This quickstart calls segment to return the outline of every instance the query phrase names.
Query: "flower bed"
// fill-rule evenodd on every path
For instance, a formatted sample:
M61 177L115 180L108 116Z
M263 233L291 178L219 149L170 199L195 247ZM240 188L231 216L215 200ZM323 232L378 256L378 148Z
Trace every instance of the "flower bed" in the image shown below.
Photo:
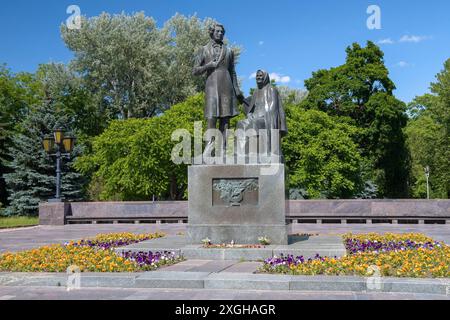
M302 257L284 256L276 257L266 260L260 270L262 272L298 275L347 275L370 276L378 272L382 276L433 278L445 278L450 277L450 247L442 243L436 242L426 236L418 234L397 235L393 234L380 235L372 234L354 236L350 234L344 235L344 242L348 251L347 256L339 258L321 257L317 255L313 258L306 259Z
M70 242L66 245L70 245L84 247L91 247L100 248L105 250L129 245L157 238L160 238L166 236L162 233L146 234L119 233L118 233L113 234L100 234L93 238L89 239L85 239L78 241L74 242Z
M83 272L136 272L140 271L153 270L163 265L177 263L183 259L172 253L167 252L161 253L141 253L138 255L131 255L126 252L118 254L112 249L114 248L155 238L163 237L165 235L160 233L135 235L128 233L100 235L94 238L74 242L70 242L63 245L52 245L16 253L7 253L0 255L0 271L19 272L65 272L69 266L77 266ZM146 257L145 259L139 256Z
M135 252L127 251L122 253L122 257L129 261L132 261L145 271L155 270L163 266L171 265L180 262L184 260L182 257L176 256L174 252L168 252L166 251L162 253L160 252L152 253L154 252Z
M372 234L374 233L360 236L356 236L352 234L348 234L344 236L344 244L349 255L364 252L372 252L376 253L381 252L399 251L408 250L415 250L420 248L433 250L431 249L439 248L442 244L434 241L430 238L420 234L411 234L397 235L389 233L385 235Z

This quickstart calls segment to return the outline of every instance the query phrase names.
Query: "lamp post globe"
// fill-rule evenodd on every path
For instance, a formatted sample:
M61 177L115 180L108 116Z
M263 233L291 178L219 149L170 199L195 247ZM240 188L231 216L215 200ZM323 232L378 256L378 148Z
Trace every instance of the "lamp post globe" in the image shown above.
M62 129L58 128L54 130L54 139L56 144L61 144L64 137L64 133Z
M65 152L70 153L73 151L75 142L77 140L74 137L70 136L68 137L64 137L63 140L63 144Z

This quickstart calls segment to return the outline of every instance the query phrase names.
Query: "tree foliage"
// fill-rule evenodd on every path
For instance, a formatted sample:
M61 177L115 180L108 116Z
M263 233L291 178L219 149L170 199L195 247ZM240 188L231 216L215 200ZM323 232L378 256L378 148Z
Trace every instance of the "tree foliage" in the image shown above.
M176 15L159 27L154 19L141 13L112 15L105 13L93 18L82 17L80 30L70 30L63 24L60 32L66 45L75 55L70 65L52 64L41 65L36 73L12 73L4 66L0 66L0 206L9 214L34 214L39 201L49 198L54 192L54 159L50 159L42 149L41 138L61 126L78 137L74 158L64 166L63 193L70 199L81 199L86 187L85 178L90 179L89 197L94 200L148 200L153 198L178 200L187 198L187 167L171 162L171 150L177 142L171 141L172 131L182 128L193 133L193 122L203 120L204 96L198 93L204 90L205 78L192 76L194 53L209 41L208 28L215 20ZM364 48L356 43L346 48L346 63L333 68L315 71L305 82L306 91L282 87L278 89L285 105L289 132L282 145L289 174L289 189L298 190L307 198L334 198L377 197L400 198L408 196L408 181L412 196L422 198L427 194L423 168L428 165L431 170L430 182L432 198L446 198L450 197L450 58L431 86L431 93L416 98L408 107L394 96L395 86L384 63L384 53L370 40ZM246 116L242 114L231 121L233 127ZM233 47L237 57L241 49Z
M300 89L291 88L287 86L278 86L277 89L279 93L284 105L288 105L289 104L293 105L297 105L301 103L307 97L308 93L306 90Z
M388 71L384 64L383 53L378 46L369 41L365 48L355 43L346 50L347 56L345 64L328 70L321 70L314 72L311 78L305 81L305 85L308 91L308 95L301 105L306 109L314 109L322 111L332 116L345 117L349 118L358 128L357 134L354 139L358 143L362 156L366 159L369 170L373 173L371 178L378 186L379 197L407 197L408 165L408 156L402 131L407 121L405 104L394 97L392 92L395 88L394 83L390 80Z
M188 17L177 15L168 20L162 28L158 28L154 19L146 16L142 13L113 15L104 13L97 17L82 19L80 30L69 30L65 25L61 26L62 37L69 49L74 52L75 58L72 62L72 67L84 77L88 87L96 93L110 119L120 119L150 117L159 114L170 107L203 90L204 81L192 75L194 52L209 41L208 26L213 23L212 19L199 20L196 16Z
M34 108L21 123L22 129L21 133L13 136L12 143L8 151L11 161L5 162L11 172L4 175L8 190L10 203L5 211L5 215L36 215L39 202L48 200L55 193L55 161L47 155L42 146L42 140L45 135L51 134L55 128L62 128L67 130L70 126L70 117L57 111L49 100L48 102ZM64 173L62 177L61 190L67 200L80 200L83 188L83 179L80 174L71 169L71 161L63 161L62 169ZM77 146L71 156L76 157L81 151L80 146Z
M411 118L405 130L408 146L411 154L412 164L412 176L411 180L412 196L419 198L426 198L426 180L424 170L426 166L430 166L430 193L432 198L450 198L450 134L449 130L450 124L450 59L448 59L444 66L444 70L436 76L437 81L431 84L431 94L427 94L417 97L409 106L409 113Z
M316 110L304 110L293 104L287 107L287 124L290 132L283 141L283 150L289 175L289 189L303 190L303 196L310 199L317 198L353 198L363 189L362 176L362 159L359 153L357 144L353 141L358 128L338 118L330 116L324 112Z
M40 66L35 74L20 74L0 77L3 89L1 108L10 108L11 112L2 112L2 117L7 118L8 127L8 134L2 145L2 177L5 181L6 191L1 193L7 198L8 207L5 212L10 215L36 214L39 201L46 200L54 194L55 182L55 161L47 156L43 150L42 139L45 135L51 134L56 127L60 127L78 137L77 147L71 157L76 157L84 148L88 136L97 134L102 126L101 116L95 111L90 94L82 84L79 78L65 66L61 64L49 64ZM62 192L69 199L82 199L84 179L72 169L70 162L63 167ZM9 86L4 85L9 82Z
M199 94L182 103L175 105L160 116L147 119L131 119L120 121L113 121L104 133L94 139L93 146L93 153L79 158L76 166L83 174L93 174L93 182L91 186L92 196L100 200L150 200L155 196L159 199L181 200L187 196L187 166L183 164L177 165L171 161L171 152L176 143L171 140L172 132L177 129L186 129L193 135L194 121L202 121L204 100L203 94Z
M13 159L8 154L8 149L12 144L12 137L20 131L19 123L30 111L30 107L39 100L42 95L42 84L36 79L35 75L28 73L13 74L5 65L0 66L0 203L7 204L7 195L6 184L4 180L4 175L10 172L5 163Z

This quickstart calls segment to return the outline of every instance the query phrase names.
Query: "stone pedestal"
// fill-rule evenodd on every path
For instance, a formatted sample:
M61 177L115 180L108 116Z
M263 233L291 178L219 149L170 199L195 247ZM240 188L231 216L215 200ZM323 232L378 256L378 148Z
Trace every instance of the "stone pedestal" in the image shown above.
M39 204L39 225L51 225L58 226L65 225L66 217L69 213L70 209L70 204L65 202L47 202Z
M188 233L191 244L201 244L202 239L208 238L214 243L229 243L233 240L237 244L258 244L258 237L265 236L271 239L273 244L287 244L288 232L286 221L285 176L285 169L283 164L264 165L260 164L248 164L244 165L199 165L189 167L188 179L189 185L189 216Z

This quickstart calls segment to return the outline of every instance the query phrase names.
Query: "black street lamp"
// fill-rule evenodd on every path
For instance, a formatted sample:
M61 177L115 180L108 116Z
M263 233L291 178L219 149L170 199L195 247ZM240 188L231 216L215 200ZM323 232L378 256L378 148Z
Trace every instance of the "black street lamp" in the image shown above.
M424 169L426 178L427 194L427 198L429 201L430 197L429 180L430 174L430 167L428 166L427 165Z
M70 156L70 154L73 150L75 142L75 138L71 136L65 137L63 129L55 129L53 137L49 136L43 139L43 146L45 150L49 155L56 156L56 194L54 199L50 199L49 202L61 202L61 160L63 156ZM56 153L52 154L55 144L56 146Z

